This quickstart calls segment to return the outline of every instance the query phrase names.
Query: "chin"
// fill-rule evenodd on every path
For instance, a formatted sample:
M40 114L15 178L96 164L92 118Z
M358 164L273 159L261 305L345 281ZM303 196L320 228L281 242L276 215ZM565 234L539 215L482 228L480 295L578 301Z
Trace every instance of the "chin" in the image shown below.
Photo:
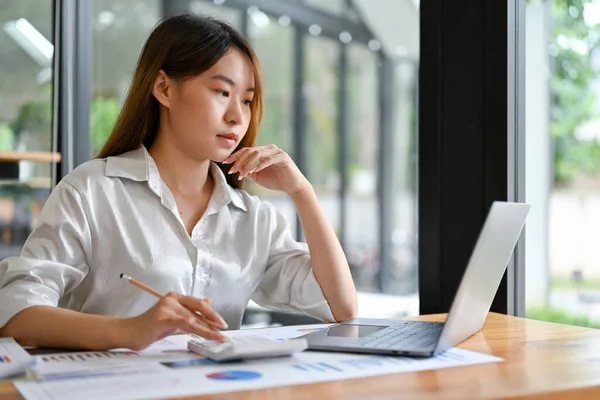
M218 151L210 157L211 161L220 163L227 159L233 152L223 151Z

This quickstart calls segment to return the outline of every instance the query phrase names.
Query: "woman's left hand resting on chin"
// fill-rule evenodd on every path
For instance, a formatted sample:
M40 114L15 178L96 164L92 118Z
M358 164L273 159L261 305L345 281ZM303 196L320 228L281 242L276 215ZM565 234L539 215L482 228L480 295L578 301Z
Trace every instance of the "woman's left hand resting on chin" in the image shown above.
M336 321L342 321L356 317L358 306L356 292L345 255L334 230L329 223L320 205L317 197L310 183L286 152L272 144L265 146L259 146L242 148L223 161L224 164L232 164L228 173L239 173L240 178L247 177L261 186L271 190L277 190L287 193L294 202L304 233L309 250L313 272L321 288Z
M288 154L275 145L271 145L250 147L243 148L230 156L222 163L227 164L233 164L228 172L229 174L239 172L239 178L247 177L261 186L271 190L281 191L291 195L297 194L307 189L312 188L311 184L301 172Z

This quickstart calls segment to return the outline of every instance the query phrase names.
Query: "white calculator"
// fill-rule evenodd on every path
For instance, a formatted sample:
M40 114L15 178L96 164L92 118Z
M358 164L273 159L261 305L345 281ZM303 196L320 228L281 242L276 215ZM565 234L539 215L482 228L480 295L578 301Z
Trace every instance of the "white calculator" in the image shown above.
M276 340L256 335L243 335L230 337L230 342L221 343L200 338L188 340L188 350L215 361L225 361L285 356L288 356L307 349L308 345L306 339L295 339L284 341Z

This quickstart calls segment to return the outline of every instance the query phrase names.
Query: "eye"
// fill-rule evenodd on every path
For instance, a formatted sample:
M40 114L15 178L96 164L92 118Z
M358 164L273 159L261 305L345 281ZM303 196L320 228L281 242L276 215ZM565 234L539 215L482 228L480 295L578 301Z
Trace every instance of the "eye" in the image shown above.
M252 100L244 100L243 102L246 106L250 106L252 104Z
M223 90L218 90L217 92L223 96L224 97L229 97L230 92Z

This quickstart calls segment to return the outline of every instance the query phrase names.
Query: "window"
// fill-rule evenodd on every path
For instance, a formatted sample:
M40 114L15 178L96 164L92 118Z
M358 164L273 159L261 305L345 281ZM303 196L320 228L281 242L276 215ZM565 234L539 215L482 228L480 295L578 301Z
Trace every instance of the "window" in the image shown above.
M597 1L586 0L579 2L528 2L526 10L526 59L525 63L526 121L526 201L532 205L526 228L525 276L526 280L526 317L570 324L600 327L598 312L600 308L600 249L598 245L600 212L600 144L598 111L600 107L600 65L597 48L600 32L600 8Z
M306 169L308 178L315 189L326 215L336 231L340 236L340 211L339 191L340 185L340 172L338 168L338 153L339 149L337 135L337 103L339 63L339 42L330 39L319 37L307 37L305 44L306 53L304 93L307 106L306 143L305 149L307 160Z
M290 25L271 18L259 11L255 11L248 16L248 37L259 59L262 71L264 90L264 113L256 145L274 144L293 157L294 152L293 143L293 49L294 29ZM249 191L274 204L291 226L292 232L296 233L296 214L294 206L288 196L280 192L268 190L257 185L248 179L244 187Z
M93 0L92 5L92 24L93 28L92 59L92 99L90 121L90 130L91 140L90 159L98 152L108 137L114 125L128 90L137 60L147 36L161 17L161 2L157 0L152 1L138 0L124 2L116 0Z
M325 1L319 0L304 0L304 4L324 12L338 16L343 15L347 9L347 0L329 0Z
M379 251L379 237L377 184L379 136L377 86L378 68L377 55L366 46L358 44L348 45L348 97L347 130L348 186L346 196L347 204L344 217L346 221L344 242L345 250L352 272L355 284L360 290L377 291L377 274L380 268L378 255Z
M0 170L0 259L18 254L35 223L42 206L50 193L52 160L58 160L52 152L52 64L53 50L52 26L53 2L48 0L26 0L17 2L4 0L0 4L0 77ZM11 161L8 153L14 153L16 159Z
M392 251L391 258L392 263L390 272L391 280L389 287L390 293L405 295L415 295L418 290L418 245L417 240L418 228L417 211L418 199L417 176L418 172L417 147L418 136L416 123L417 115L417 64L408 60L397 61L395 73L395 102L394 135L393 180L392 184L394 188L393 211Z

